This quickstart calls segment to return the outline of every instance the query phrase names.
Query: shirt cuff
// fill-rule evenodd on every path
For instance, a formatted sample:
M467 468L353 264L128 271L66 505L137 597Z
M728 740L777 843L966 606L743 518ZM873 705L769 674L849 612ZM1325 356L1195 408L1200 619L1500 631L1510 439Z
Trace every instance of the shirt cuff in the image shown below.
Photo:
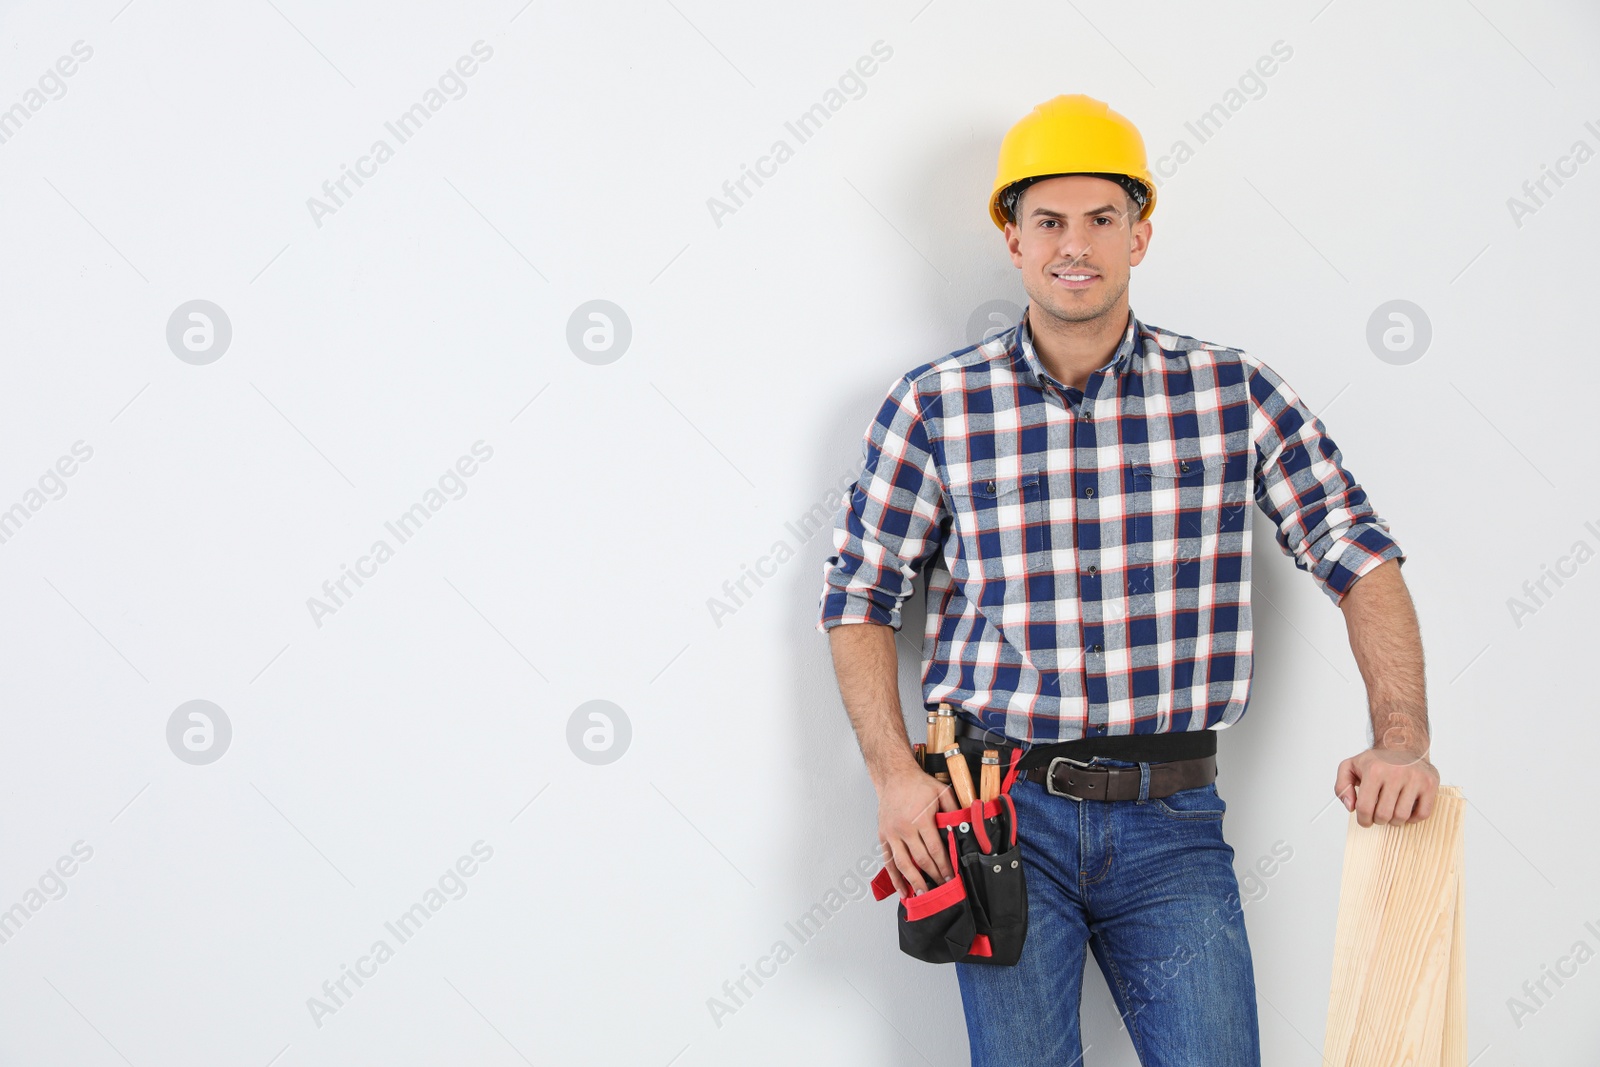
M816 629L823 634L839 625L866 623L874 623L888 626L896 631L900 630L902 622L899 606L887 609L861 593L844 593L831 589L824 599Z
M1389 559L1400 559L1402 566L1406 555L1397 542L1382 527L1369 523L1355 523L1340 534L1313 572L1324 592L1337 607L1357 580Z

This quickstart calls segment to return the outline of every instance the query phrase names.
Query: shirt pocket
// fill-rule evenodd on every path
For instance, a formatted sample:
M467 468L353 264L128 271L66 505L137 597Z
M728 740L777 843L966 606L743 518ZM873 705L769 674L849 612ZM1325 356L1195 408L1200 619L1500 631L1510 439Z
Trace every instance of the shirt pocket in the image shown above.
M1131 562L1149 566L1149 579L1141 582L1138 576L1130 576L1135 585L1146 584L1145 592L1153 591L1149 583L1153 580L1155 589L1197 585L1200 556L1208 536L1214 540L1225 529L1224 504L1227 497L1228 456L1215 453L1208 455L1151 459L1132 466L1132 492L1128 507L1129 555Z
M966 561L969 574L990 579L1023 574L1026 554L1039 548L1043 543L1042 526L1045 519L1044 481L1039 471L1029 471L1017 476L992 476L949 486L951 512L961 545L960 558Z

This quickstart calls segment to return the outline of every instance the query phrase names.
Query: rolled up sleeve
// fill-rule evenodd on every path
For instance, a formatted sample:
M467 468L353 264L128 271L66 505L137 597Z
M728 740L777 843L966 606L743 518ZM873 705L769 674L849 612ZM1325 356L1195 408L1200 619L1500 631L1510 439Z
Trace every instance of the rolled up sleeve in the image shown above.
M1257 358L1245 356L1250 387L1252 436L1255 448L1257 504L1276 526L1276 542L1298 569L1311 573L1321 589L1337 605L1359 578L1392 557L1404 561L1403 550L1391 535L1389 524L1377 515L1365 492L1343 466L1341 454L1321 421L1309 410L1282 377Z
M835 519L832 554L823 563L823 584L817 630L825 632L840 624L873 622L900 629L902 603L913 592L916 574L940 546L946 512L942 485L911 374L894 382L863 440L863 471Z

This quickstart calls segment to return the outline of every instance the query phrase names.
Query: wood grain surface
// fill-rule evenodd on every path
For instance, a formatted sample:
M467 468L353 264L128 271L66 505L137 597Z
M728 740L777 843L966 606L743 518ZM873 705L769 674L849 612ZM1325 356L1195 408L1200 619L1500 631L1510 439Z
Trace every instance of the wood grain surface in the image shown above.
M1466 1067L1464 926L1464 800L1458 787L1441 785L1434 810L1427 820L1397 826L1379 825L1363 828L1350 813L1344 858L1324 1054L1324 1060L1339 1067Z

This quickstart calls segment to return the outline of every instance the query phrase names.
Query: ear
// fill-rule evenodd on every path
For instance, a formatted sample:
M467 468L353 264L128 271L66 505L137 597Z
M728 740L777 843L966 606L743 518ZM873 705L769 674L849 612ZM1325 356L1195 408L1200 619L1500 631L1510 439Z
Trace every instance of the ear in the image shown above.
M1153 224L1147 219L1138 222L1133 226L1131 240L1129 260L1130 266L1137 266L1146 255L1153 232Z
M1014 266L1020 269L1023 265L1023 260L1020 248L1020 231L1015 223L1007 222L1004 228L1004 239Z

